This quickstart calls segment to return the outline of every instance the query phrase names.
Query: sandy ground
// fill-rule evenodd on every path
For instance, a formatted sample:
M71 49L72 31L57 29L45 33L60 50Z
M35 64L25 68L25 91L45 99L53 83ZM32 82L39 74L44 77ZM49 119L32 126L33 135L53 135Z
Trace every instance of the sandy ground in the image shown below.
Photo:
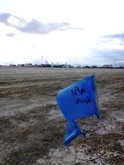
M124 164L124 111L124 70L118 69L78 69L70 68L72 69L42 68L24 68L0 67L0 165L73 165L108 165L120 165ZM59 91L61 89L80 79L90 75L96 75L100 109L101 117L101 121L99 121L94 117L78 120L78 124L82 127L88 137L84 139L80 136L67 147L63 145L64 137L66 130L66 122L59 109L56 102L56 95Z

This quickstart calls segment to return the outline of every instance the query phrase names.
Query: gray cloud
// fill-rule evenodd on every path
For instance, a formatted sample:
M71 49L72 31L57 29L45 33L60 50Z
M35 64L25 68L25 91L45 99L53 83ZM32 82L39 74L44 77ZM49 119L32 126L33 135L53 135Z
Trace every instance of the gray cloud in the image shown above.
M30 20L32 21L27 22L24 18L15 16L8 13L1 13L0 16L0 22L4 23L5 25L13 27L18 30L22 32L36 34L47 34L53 31L58 30L69 30L73 29L84 30L80 28L71 27L71 25L70 24L66 22L60 23L42 23L39 21L35 19ZM8 22L9 18L13 18L18 20L18 25L16 24L14 24L9 21ZM11 36L10 34L9 36Z
M113 34L104 36L104 38L112 40L110 39L118 39L122 41L123 43L124 41L124 32L116 34Z
M95 56L95 57L97 60L102 62L102 61L109 64L110 63L112 63L115 59L118 65L123 65L124 67L124 49L119 49L121 50L115 49L107 49L101 50L95 49L94 48L93 53Z
M13 37L17 34L15 33L10 32L10 33L5 34L9 37Z
M124 50L122 46L119 48L121 49L114 48L114 46L112 45L112 47L108 49L109 48L105 49L101 49L97 48L96 49L92 49L92 51L95 56L95 57L98 61L102 61L106 63L112 63L112 61L116 60L118 64L119 65L123 65L124 67ZM98 41L98 43L103 44L103 45L110 42L110 43L114 41L115 39L119 39L120 40L118 43L118 41L114 43L112 43L112 44L119 45L124 45L124 32L116 34L114 34L106 35L101 38L102 39Z
M120 50L116 49L105 49L103 50L93 50L95 51L101 56L105 55L104 56L104 58L109 58L110 59L115 57L116 58L120 59L124 59L124 49L118 49Z
M0 16L0 22L4 23L5 25L9 25L9 23L7 21L11 15L8 13L1 13Z
M68 23L42 23L34 19L33 19L29 22L22 22L24 23L22 27L20 26L16 27L17 29L23 32L37 34L45 34L55 30L63 30L61 29L67 30L70 26L70 24Z

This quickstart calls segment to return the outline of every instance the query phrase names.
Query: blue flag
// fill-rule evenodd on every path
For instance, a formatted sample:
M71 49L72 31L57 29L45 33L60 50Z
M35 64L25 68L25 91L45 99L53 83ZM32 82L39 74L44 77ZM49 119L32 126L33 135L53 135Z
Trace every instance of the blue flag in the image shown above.
M75 121L68 121L67 124L67 131L65 137L64 144L67 145L78 136L79 136L81 133L83 137L86 137L85 133L81 130Z
M94 116L94 115L99 119L100 117L98 101L96 86L95 76L90 76L83 79L82 79L75 83L61 90L60 91L57 95L56 99L59 107L68 123L67 131L68 133L66 133L66 139L68 139L70 136L70 140L67 140L68 142L68 144L79 135L82 134L84 135L83 131L81 131L79 127L75 121L74 120L84 117L84 118L87 117ZM68 132L71 132L71 136L73 133L76 135L71 137ZM75 130L73 126L77 126L76 127L78 131L75 132ZM70 130L71 127L71 131L68 130ZM70 127L69 125L70 123ZM66 142L65 144L67 144Z

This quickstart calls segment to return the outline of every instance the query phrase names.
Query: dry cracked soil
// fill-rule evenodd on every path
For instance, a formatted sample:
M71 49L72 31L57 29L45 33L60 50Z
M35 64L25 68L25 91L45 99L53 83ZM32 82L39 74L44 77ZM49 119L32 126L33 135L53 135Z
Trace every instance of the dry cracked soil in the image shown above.
M0 165L74 165L120 165L124 164L124 87L124 69L90 69L78 68L44 68L14 67L0 67ZM99 121L94 117L86 118L82 118L77 121L78 123L83 129L87 136L85 139L81 136L80 136L67 146L63 146L64 136L66 129L66 122L57 105L56 98L57 93L63 88L77 81L91 75L95 75L96 77L99 103L100 108L101 120Z

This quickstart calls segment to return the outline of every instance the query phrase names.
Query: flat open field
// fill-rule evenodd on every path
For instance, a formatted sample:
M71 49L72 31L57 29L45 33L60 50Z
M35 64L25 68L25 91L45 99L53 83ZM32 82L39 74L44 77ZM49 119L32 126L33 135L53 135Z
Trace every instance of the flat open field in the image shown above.
M122 165L124 162L124 157L123 153L124 149L124 76L124 70L118 69L83 69L69 68L71 69L64 68L60 69L56 68L33 68L19 67L0 67L0 165L84 165L104 165ZM101 121L100 122L94 117L78 120L78 124L82 127L88 138L85 139L80 136L67 147L63 146L64 136L66 129L66 122L57 105L56 100L56 95L59 91L61 89L89 75L95 75L96 77L99 101L101 117Z

